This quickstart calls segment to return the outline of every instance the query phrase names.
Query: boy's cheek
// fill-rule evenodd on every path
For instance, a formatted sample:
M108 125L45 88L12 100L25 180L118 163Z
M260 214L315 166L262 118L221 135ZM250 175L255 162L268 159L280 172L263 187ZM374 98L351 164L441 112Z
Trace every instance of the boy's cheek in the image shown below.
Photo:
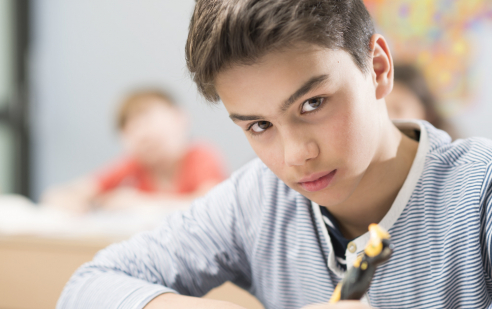
M253 141L254 142L250 142L251 145L256 154L264 164L278 176L281 178L282 174L282 169L284 165L284 160L282 151L275 146L275 143L269 143L259 145Z
M283 151L281 146L277 145L274 140L267 143L258 143L253 140L250 140L250 144L258 157L278 178L288 185L292 181L287 178L289 178L287 174L288 170L285 164Z

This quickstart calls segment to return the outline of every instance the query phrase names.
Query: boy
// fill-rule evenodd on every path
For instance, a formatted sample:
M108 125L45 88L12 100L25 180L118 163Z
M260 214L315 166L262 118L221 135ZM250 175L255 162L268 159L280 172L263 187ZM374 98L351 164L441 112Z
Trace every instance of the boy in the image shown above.
M221 99L234 122L244 129L249 141L259 157L195 203L191 211L173 216L158 230L140 235L125 243L114 245L98 254L93 262L82 267L66 286L58 308L239 308L233 305L202 300L181 295L200 296L227 279L250 291L268 308L368 308L361 302L326 304L335 287L368 241L367 226L376 221L391 234L396 249L390 260L378 268L365 300L377 308L482 308L490 306L492 287L490 264L490 187L492 142L479 138L450 144L450 136L425 122L409 121L395 125L388 119L384 98L391 90L393 70L391 54L383 37L375 33L368 13L361 0L274 0L256 1L198 0L192 20L186 50L188 66L201 93L212 102Z
M57 206L79 212L85 212L96 207L107 209L118 209L146 205L165 205L171 203L190 202L195 198L203 195L225 178L223 165L217 151L211 146L202 142L189 143L188 134L188 121L184 111L177 107L173 99L163 91L151 89L143 89L132 93L122 102L117 115L117 124L126 154L116 163L95 174L78 180L70 184L52 188L43 197L42 202L49 206Z

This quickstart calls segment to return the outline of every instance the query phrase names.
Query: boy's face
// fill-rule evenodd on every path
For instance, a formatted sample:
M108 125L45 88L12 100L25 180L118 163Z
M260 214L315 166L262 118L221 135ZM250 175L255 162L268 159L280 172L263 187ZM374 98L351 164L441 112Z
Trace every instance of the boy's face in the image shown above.
M137 108L131 112L125 125L121 133L124 145L127 151L141 163L150 167L155 167L156 165L165 166L174 164L182 156L187 144L187 123L186 118L181 111L174 107L168 106L167 103L159 102L159 98L149 98Z
M349 54L345 51L325 49L306 45L304 49L292 49L282 52L273 52L260 59L255 65L236 65L218 74L216 81L216 88L232 120L243 129L256 154L276 175L290 187L323 206L331 206L339 204L349 198L373 161L377 160L382 144L379 137L384 123L388 119L383 99L376 99L376 88L377 84L375 74L365 74L357 67Z

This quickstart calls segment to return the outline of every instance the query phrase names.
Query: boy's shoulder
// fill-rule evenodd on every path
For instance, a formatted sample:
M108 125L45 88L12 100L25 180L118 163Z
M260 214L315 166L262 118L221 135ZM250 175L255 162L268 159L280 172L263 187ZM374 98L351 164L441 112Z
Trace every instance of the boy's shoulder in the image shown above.
M439 161L440 163L455 167L472 164L481 164L488 167L492 162L492 140L480 137L474 137L463 139L459 139L452 142L451 139L447 133L438 129L427 123L424 124L427 131L429 142L429 151L427 156L431 160Z
M244 182L250 183L253 186L260 186L264 180L272 181L276 181L278 179L259 158L255 158L250 161L237 170L231 174L230 180L237 185L241 184L244 185Z
M272 172L259 158L255 158L233 173L229 180L234 186L238 194L243 196L245 198L255 196L261 196L265 197L274 195L276 200L296 200L299 194L299 193L289 187Z
M247 174L252 173L267 173L270 171L262 161L258 158L254 158L245 164L237 170L232 174L232 177L236 176L236 177Z

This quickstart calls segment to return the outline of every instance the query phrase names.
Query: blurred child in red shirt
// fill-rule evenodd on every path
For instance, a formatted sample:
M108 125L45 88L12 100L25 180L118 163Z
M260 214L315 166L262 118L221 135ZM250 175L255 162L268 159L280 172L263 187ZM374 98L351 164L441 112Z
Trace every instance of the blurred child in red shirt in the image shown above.
M203 142L190 143L188 136L188 122L185 113L176 106L173 99L166 93L156 90L143 90L132 94L124 101L119 110L117 121L126 155L117 162L99 172L66 185L55 187L47 191L42 199L42 203L51 206L67 208L79 212L84 212L94 208L118 209L144 205L164 205L172 201L189 201L204 194L214 186L225 178L223 161L217 150Z

